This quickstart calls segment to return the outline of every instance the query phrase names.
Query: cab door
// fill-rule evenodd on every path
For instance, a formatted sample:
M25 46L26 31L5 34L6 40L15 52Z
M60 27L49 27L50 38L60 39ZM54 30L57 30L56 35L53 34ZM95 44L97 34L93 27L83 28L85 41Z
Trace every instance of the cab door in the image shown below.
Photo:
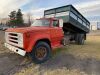
M59 21L57 20L53 20L52 23L51 30L50 28L50 33L51 41L53 46L56 47L61 45L61 41L63 36L63 31L61 27L59 27Z

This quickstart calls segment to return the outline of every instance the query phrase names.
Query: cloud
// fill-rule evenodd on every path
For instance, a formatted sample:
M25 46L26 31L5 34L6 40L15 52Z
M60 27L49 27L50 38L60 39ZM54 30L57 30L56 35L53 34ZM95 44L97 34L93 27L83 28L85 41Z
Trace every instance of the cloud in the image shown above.
M13 10L19 9L20 7L28 3L30 0L0 0L0 18L7 17L9 13Z
M27 18L27 14L29 14L30 13L34 19L40 18L44 16L44 10L46 10L54 7L50 7L40 8L36 7L38 8L32 8L29 10L23 12L24 16L24 18Z
M91 1L90 0L80 3L76 4L75 7L86 17L91 21L97 21L95 20L100 21L100 0L95 0Z
M93 0L95 1L90 1L80 2L74 5L79 9L83 9L85 8L94 7L96 5L100 4L100 0Z

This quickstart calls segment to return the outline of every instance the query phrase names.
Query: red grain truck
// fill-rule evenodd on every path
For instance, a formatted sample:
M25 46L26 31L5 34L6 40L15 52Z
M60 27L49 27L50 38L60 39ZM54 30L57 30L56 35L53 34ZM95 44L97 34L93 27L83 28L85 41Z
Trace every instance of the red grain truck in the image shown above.
M19 28L11 28L7 30L6 29L5 36L6 41L5 46L16 53L21 54L19 55L25 56L27 52L28 53L29 53L32 58L32 60L36 63L42 63L48 60L51 56L53 49L56 48L60 47L64 45L67 45L70 41L75 40L77 44L81 44L82 45L84 44L84 40L86 40L86 33L90 32L89 31L89 25L90 25L89 21L85 18L71 5L67 5L67 6L60 7L47 10L44 11L44 17L40 19L35 20L33 24L29 27Z

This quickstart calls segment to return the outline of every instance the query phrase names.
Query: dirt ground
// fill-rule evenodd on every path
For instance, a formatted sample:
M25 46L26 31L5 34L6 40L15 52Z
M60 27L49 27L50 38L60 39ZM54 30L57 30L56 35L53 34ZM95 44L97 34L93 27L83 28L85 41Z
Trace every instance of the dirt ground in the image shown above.
M54 53L52 58L48 61L42 64L34 64L29 57L23 57L14 53L10 51L4 47L4 32L0 31L0 75L100 75L100 36L99 36L100 34L99 31L96 31L89 34L88 35L85 45L77 45L73 43L66 47L61 48L57 49L56 50Z

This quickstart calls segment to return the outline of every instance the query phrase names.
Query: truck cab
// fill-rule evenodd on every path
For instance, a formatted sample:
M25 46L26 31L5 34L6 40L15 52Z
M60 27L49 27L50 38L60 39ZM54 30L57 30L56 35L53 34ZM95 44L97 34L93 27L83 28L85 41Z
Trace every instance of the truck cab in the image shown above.
M29 53L32 58L36 63L40 63L46 61L51 55L53 48L60 47L62 45L61 42L63 38L64 37L62 28L63 24L63 21L61 19L51 18L43 18L35 20L33 24L29 27L19 28L12 28L7 30L6 29L5 36L6 41L5 46L16 53L21 54L19 55L25 56L26 53Z

